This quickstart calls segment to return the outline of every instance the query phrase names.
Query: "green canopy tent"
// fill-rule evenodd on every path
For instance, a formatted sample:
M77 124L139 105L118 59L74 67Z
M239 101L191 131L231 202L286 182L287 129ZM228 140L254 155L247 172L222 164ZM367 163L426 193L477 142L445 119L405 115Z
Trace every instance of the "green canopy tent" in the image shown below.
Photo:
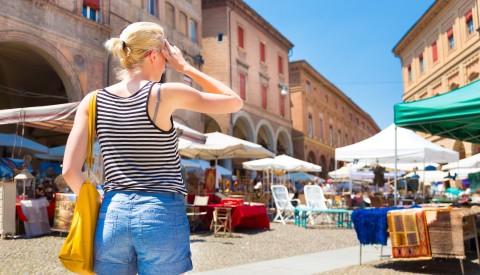
M453 139L476 143L480 143L480 80L476 81L446 93L429 98L412 102L401 103L394 105L394 121L395 125L413 130ZM397 138L395 135L395 155L397 148ZM395 171L397 170L395 160Z
M480 143L480 80L476 81L444 94L439 95L429 98L412 102L401 103L394 105L394 121L395 125L414 130L457 140L475 143Z

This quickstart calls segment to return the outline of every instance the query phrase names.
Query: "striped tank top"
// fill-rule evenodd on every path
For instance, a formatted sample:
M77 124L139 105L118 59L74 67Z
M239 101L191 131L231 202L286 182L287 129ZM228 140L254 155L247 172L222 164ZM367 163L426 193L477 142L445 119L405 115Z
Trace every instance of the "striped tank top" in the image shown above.
M182 179L178 149L178 139L174 126L166 132L157 127L148 115L148 100L154 82L149 82L138 91L129 97L121 97L113 94L104 89L100 90L97 94L97 123L96 127L98 139L104 164L105 180L104 191L176 192L186 195L187 193L184 183Z

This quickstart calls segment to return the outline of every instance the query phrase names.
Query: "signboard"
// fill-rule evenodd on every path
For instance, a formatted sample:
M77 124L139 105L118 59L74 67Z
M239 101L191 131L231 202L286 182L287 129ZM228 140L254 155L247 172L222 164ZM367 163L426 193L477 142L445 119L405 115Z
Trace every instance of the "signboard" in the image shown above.
M205 183L206 192L207 194L214 193L215 193L215 188L216 182L215 184L216 178L216 169L212 168L207 168L205 171Z
M70 228L73 217L76 201L76 195L72 193L73 194L67 193L56 193L55 209L54 222L53 226L51 230L64 232L68 232Z

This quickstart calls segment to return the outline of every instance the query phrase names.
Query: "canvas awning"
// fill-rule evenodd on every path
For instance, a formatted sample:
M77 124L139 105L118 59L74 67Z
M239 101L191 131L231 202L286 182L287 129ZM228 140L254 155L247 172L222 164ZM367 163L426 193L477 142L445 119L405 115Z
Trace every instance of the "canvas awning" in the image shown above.
M75 114L79 104L79 102L71 102L73 103L68 103L44 106L29 107L0 110L0 125L6 124L25 123L25 126L29 126L62 133L69 133L72 127ZM176 128L178 135L184 139L203 144L207 140L205 135L178 122L174 121L174 127Z
M444 94L425 99L412 102L402 103L394 105L394 119L395 125L414 130L457 140L475 143L480 143L480 79L469 84Z

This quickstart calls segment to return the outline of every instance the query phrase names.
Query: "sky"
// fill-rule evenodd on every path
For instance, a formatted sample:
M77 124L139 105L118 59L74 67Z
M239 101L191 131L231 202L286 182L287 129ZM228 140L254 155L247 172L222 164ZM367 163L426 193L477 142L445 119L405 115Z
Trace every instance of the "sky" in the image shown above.
M289 61L305 60L346 95L375 121L381 130L386 128L393 123L393 105L402 102L403 89L400 59L393 54L392 50L412 26L416 23L432 4L435 0L280 0L243 0L274 27L294 45Z

